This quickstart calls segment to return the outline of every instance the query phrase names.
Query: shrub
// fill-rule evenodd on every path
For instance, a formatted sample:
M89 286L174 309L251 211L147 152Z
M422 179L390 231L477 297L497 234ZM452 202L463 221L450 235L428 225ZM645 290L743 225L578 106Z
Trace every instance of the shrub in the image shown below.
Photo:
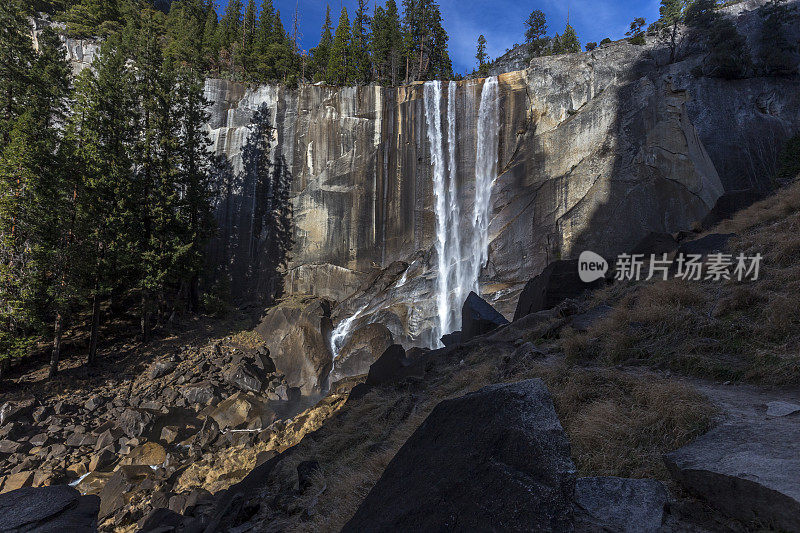
M596 42L588 42L590 43L586 43L585 48L587 52L594 50L598 46Z
M738 31L731 21L720 17L713 25L709 34L709 48L710 52L704 64L704 72L706 76L728 79L745 78L752 70L753 66L746 40Z
M778 171L776 177L778 181L785 182L793 180L800 176L800 135L794 135L784 146L779 156L778 163Z

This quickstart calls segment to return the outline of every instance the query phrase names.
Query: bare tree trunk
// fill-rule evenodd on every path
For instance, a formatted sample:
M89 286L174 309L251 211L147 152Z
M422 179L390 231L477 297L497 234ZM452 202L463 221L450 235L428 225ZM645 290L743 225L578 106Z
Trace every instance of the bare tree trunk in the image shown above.
M148 341L149 333L149 311L148 313L149 300L147 295L147 291L143 289L141 295L141 312L140 329L142 337L142 342L145 343Z
M91 366L96 364L96 358L99 334L100 312L99 276L97 277L95 283L95 290L93 298L92 316L89 351L88 355L87 364Z
M54 339L49 371L49 377L52 378L57 374L59 361L60 357L63 328L63 314L59 311L56 315L54 327Z

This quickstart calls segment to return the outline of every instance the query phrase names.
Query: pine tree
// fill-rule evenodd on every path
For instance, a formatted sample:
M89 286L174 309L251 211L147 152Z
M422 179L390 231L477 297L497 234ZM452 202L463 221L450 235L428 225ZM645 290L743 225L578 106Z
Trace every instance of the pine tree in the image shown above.
M219 38L218 25L218 17L212 1L207 6L203 30L202 47L203 53L203 57L208 68L219 68L218 63L221 45Z
M476 58L478 66L478 71L481 75L485 76L488 72L488 56L486 52L487 41L484 35L479 35L477 42L477 47Z
M67 136L73 149L71 156L72 166L82 177L83 195L79 207L84 217L93 222L87 234L86 259L89 266L86 272L86 285L92 297L92 311L88 363L93 364L96 359L100 320L100 301L116 290L125 290L135 285L131 275L135 272L136 258L130 255L130 232L138 229L136 215L129 202L119 201L132 192L130 175L132 163L129 154L136 140L135 101L133 94L133 79L126 66L127 56L119 41L111 39L105 43L95 64L95 68L83 70L76 82L76 99L74 109L67 127Z
M396 85L399 78L400 62L402 55L403 37L400 25L400 18L395 0L388 0L385 8L377 6L372 23L372 41L371 45L375 72L378 80L384 84Z
M318 46L312 50L312 63L315 74L315 78L318 82L326 79L326 71L333 42L332 25L330 6L329 3L326 8L326 16Z
M331 83L338 85L346 85L351 79L351 63L348 54L350 47L350 24L346 7L342 7L338 24L331 49L328 65L326 70L327 74L327 80Z
M694 28L702 30L707 30L711 28L715 21L717 15L715 11L717 0L695 0L690 3L686 9L685 20L686 24Z
M199 69L203 62L205 27L207 20L207 12L202 0L181 0L178 2L174 2L166 20L167 41L164 52L165 56L181 64Z
M576 53L581 51L581 45L574 28L568 24L567 25L562 36L557 34L553 41L553 53L557 55L560 54Z
M257 17L255 0L248 0L243 21L241 40L240 46L237 48L238 54L238 58L236 62L241 66L245 76L249 76L252 72L257 52L255 48L255 42L257 26Z
M662 29L662 34L668 37L670 44L670 63L674 62L677 48L677 42L678 26L683 20L684 11L686 0L661 0L660 11L659 9L660 17L659 23Z
M264 0L262 3L256 31L255 44L258 56L265 54L270 46L273 42L273 38L275 19L275 11L272 0Z
M646 24L646 20L641 17L637 17L631 22L629 31L625 34L630 37L630 43L638 45L644 45L646 41L645 42L645 37L644 28Z
M29 27L23 6L15 1L2 7L2 20L10 24L0 35L0 48L21 52L20 56L3 57L10 62L3 65L0 82L5 90L4 141L0 161L0 251L2 288L0 292L0 344L5 344L18 333L25 334L33 325L53 321L53 345L50 374L54 376L58 367L63 327L78 291L77 284L82 255L78 249L80 234L75 218L76 182L64 163L64 145L61 127L68 106L69 68L61 43L53 31L45 31L38 37L39 53L23 51L19 37ZM26 86L5 77L17 75L24 68ZM32 50L30 39L26 45Z
M406 37L406 56L407 76L417 80L440 79L450 79L452 75L452 64L447 49L447 43L449 38L442 25L442 20L439 7L434 0L404 0L404 17L403 24Z
M540 10L534 10L525 22L525 38L530 57L538 57L544 54L550 39L546 38L547 30L547 23L545 14Z
M797 73L799 60L798 55L798 47L790 43L785 34L784 24L795 22L797 16L796 7L789 8L783 0L772 0L759 11L763 20L760 36L760 45L759 56L764 74L771 76L788 76Z
M242 0L230 0L226 8L225 13L218 27L219 39L221 47L224 51L224 55L227 60L227 65L231 73L234 74L238 65L235 61L239 58L237 47L240 46L239 42L242 32Z
M190 311L198 312L199 308L199 290L200 278L204 263L204 253L206 244L212 233L214 226L212 211L212 205L215 193L212 187L209 147L211 143L206 130L209 114L206 110L209 104L203 94L203 79L195 73L184 71L179 75L177 84L178 114L182 127L178 136L179 160L177 182L179 188L183 193L179 201L181 212L181 244L180 253L177 263L177 276L182 286L186 288Z
M746 40L729 20L723 17L718 17L711 28L709 36L709 54L703 64L703 73L708 76L728 79L745 78L752 70L753 66Z
M353 20L351 45L349 54L352 67L353 80L358 84L365 84L369 82L371 78L372 69L371 60L369 54L369 42L370 38L368 31L371 21L366 11L366 0L358 0L358 6Z
M84 38L96 36L105 37L118 30L122 19L121 8L119 0L83 0L71 6L64 16L68 34L75 37Z

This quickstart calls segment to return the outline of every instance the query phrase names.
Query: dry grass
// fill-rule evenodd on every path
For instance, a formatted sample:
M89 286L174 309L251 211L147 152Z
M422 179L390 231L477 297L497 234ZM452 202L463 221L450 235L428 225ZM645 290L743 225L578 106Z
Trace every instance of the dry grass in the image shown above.
M311 488L304 493L294 505L297 511L279 529L309 531L338 531L352 515L397 451L440 401L463 395L494 383L511 382L537 377L544 380L552 393L557 412L572 444L573 457L580 475L612 475L669 479L661 460L662 454L678 448L710 427L714 409L702 396L674 382L651 376L616 374L604 369L593 370L537 360L512 357L513 345L487 343L467 348L451 362L441 364L427 375L423 384L413 382L398 389L375 389L359 401L346 407L339 415L326 423L321 438L303 440L289 459L282 462L278 476L284 486L292 486L296 479L295 467L300 461L314 459L322 465L322 471Z
M596 359L607 364L645 364L696 376L721 380L745 381L771 385L800 385L800 183L796 183L720 224L712 233L737 233L738 237L731 241L732 254L751 256L761 252L763 258L760 279L754 282L693 282L674 279L666 281L618 284L595 295L593 303L602 302L614 307L614 311L584 334L566 331L562 334L561 345L570 360Z

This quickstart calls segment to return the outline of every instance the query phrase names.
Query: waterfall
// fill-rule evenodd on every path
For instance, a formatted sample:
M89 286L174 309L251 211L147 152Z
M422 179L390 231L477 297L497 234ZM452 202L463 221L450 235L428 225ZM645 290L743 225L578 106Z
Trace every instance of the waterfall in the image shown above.
M450 301L451 269L453 265L453 255L457 258L460 254L449 237L451 232L449 228L453 218L448 214L449 208L454 202L448 195L450 189L447 184L448 178L444 151L441 118L441 104L442 94L440 81L429 81L424 84L424 102L433 178L436 222L436 237L435 246L438 264L436 283L437 330L434 334L434 339L438 339L451 325L452 306ZM452 152L454 147L448 144L448 149Z
M489 77L484 83L478 115L475 173L475 197L473 206L472 237L468 260L470 270L468 277L472 290L480 295L479 278L482 269L488 261L490 206L492 188L497 175L498 144L499 138L499 112L498 83L496 77Z
M489 77L484 84L478 114L473 213L468 226L470 234L464 243L461 237L461 199L457 184L457 143L456 83L452 82L448 85L447 132L448 157L445 161L441 117L441 81L425 82L424 99L435 198L436 232L435 246L438 259L436 283L437 328L434 333L435 345L441 336L461 328L460 308L470 290L480 294L479 279L481 271L488 260L490 205L492 187L497 175L497 155L499 132L498 82L496 77Z

